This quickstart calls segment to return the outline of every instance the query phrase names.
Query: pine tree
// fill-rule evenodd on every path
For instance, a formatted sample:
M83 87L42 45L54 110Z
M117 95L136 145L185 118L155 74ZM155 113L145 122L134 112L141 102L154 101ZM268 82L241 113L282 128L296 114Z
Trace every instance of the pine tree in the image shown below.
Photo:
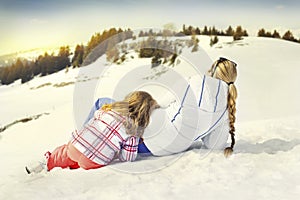
M282 39L292 41L296 41L296 40L293 35L291 31L289 30L283 35Z
M188 28L187 32L186 30L186 35L192 35L194 31L194 28L190 25Z
M212 35L212 28L210 26L208 30L208 35Z
M280 34L275 30L274 31L272 35L273 38L281 38Z
M192 52L194 52L198 51L199 46L198 42L199 44L199 39L194 35L196 34L193 34L191 40L192 38L193 43L194 47L193 45Z
M141 30L139 33L138 37L144 37L144 32Z
M82 45L77 45L75 49L74 55L72 59L72 64L74 67L78 67L81 66L82 62L83 63L84 50L84 46L81 44Z
M22 73L22 69L24 66L24 65L20 58L19 57L14 65L14 75L16 81L18 79L21 78Z
M202 34L201 33L200 29L199 28L198 26L195 30L195 34L198 35Z
M4 85L8 84L8 80L7 79L9 67L5 67L4 69L3 67L2 73L0 78L1 80L1 84L6 84Z
M202 34L205 35L209 35L209 32L207 26L204 26L204 28Z
M215 37L211 37L210 42L210 44L211 48L214 44L218 43L219 40L217 36L213 36Z
M24 83L30 81L33 77L33 69L31 63L32 62L26 62L23 66L21 74L21 83Z
M257 34L258 37L265 37L266 34L265 29L264 30L263 28L259 30Z
M232 27L230 26L225 30L227 31L225 31L227 36L233 36L234 35L234 31Z
M214 25L211 30L211 35L218 35L218 31L216 29Z
M30 63L33 73L33 77L34 76L41 74L41 68L38 64L38 60L35 61Z
M12 83L16 80L15 75L15 74L12 68L11 68L9 69L8 70L8 71L6 79L6 83L7 85Z
M69 46L64 46L60 47L60 49L58 55L58 56L65 57L69 57L70 53L70 49Z
M242 38L243 35L244 37L244 32L241 26L237 26L236 30L233 36L233 39L236 40L241 40Z

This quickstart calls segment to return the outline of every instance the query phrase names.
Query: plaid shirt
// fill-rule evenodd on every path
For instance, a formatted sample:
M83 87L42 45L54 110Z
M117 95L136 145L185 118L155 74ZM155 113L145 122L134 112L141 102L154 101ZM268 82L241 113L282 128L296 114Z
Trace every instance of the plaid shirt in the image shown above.
M123 123L127 119L114 111L109 111L97 110L94 114L94 116L81 130L73 132L71 142L76 148L88 158L97 163L103 165L109 164L112 160L118 156L121 161L134 161L137 156L137 152L138 148L139 138L137 137L127 135Z

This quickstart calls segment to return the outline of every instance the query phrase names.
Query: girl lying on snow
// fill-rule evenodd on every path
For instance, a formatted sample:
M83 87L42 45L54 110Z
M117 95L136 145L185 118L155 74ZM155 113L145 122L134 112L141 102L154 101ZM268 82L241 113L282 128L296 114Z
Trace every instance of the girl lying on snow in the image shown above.
M72 134L72 138L70 142L55 149L52 153L48 152L45 154L46 160L35 165L26 167L27 174L38 173L45 169L49 171L56 167L75 169L80 167L84 169L94 169L102 167L110 163L113 159L117 157L122 161L134 161L137 156L139 140L143 136L144 130L149 123L151 112L159 106L148 92L137 91L130 94L122 101L112 103L103 105L101 108L96 110L90 120L85 124L81 130L75 130Z

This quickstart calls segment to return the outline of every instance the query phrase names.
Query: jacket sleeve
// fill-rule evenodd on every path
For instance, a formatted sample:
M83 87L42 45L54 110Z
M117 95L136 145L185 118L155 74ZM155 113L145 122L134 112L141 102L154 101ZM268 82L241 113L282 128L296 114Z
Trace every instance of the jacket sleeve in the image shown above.
M139 138L138 137L130 136L132 137L128 137L121 145L121 149L119 155L119 159L122 161L134 161L136 159L138 151Z

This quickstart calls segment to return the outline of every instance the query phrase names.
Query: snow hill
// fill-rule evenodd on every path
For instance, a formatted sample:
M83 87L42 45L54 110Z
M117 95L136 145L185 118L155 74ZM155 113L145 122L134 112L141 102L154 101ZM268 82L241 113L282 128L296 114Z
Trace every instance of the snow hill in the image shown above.
M24 85L17 81L13 85L0 86L0 103L1 107L0 124L0 178L0 199L52 199L147 199L281 199L298 199L300 194L300 105L300 78L299 44L281 40L264 38L248 37L241 41L233 42L231 37L219 37L219 43L212 47L209 46L210 37L199 35L200 45L212 60L216 60L220 55L238 62L238 78L237 82L238 94L235 153L231 158L225 159L222 152L201 148L201 142L186 152L166 157L139 157L137 161L132 163L114 163L110 166L95 170L86 171L81 169L76 170L56 169L51 172L28 176L25 172L24 166L42 157L43 153L67 142L73 129L79 126L85 118L94 100L101 96L119 96L112 91L116 87L121 87L117 80L123 79L125 74L136 73L136 67L150 65L150 58L139 59L134 52L129 53L126 61L119 65L107 63L104 55L89 66L60 72L44 77L37 77ZM172 69L186 77L194 73L192 68L186 69L187 62L182 58L180 63ZM145 78L157 78L166 68L158 67ZM201 63L201 69L208 69L212 63ZM107 70L100 77L99 70L102 66ZM197 51L188 58L197 60ZM190 49L184 48L182 57L186 56ZM79 88L91 88L94 92L84 91ZM161 95L152 88L155 97ZM123 83L124 91L128 84Z

